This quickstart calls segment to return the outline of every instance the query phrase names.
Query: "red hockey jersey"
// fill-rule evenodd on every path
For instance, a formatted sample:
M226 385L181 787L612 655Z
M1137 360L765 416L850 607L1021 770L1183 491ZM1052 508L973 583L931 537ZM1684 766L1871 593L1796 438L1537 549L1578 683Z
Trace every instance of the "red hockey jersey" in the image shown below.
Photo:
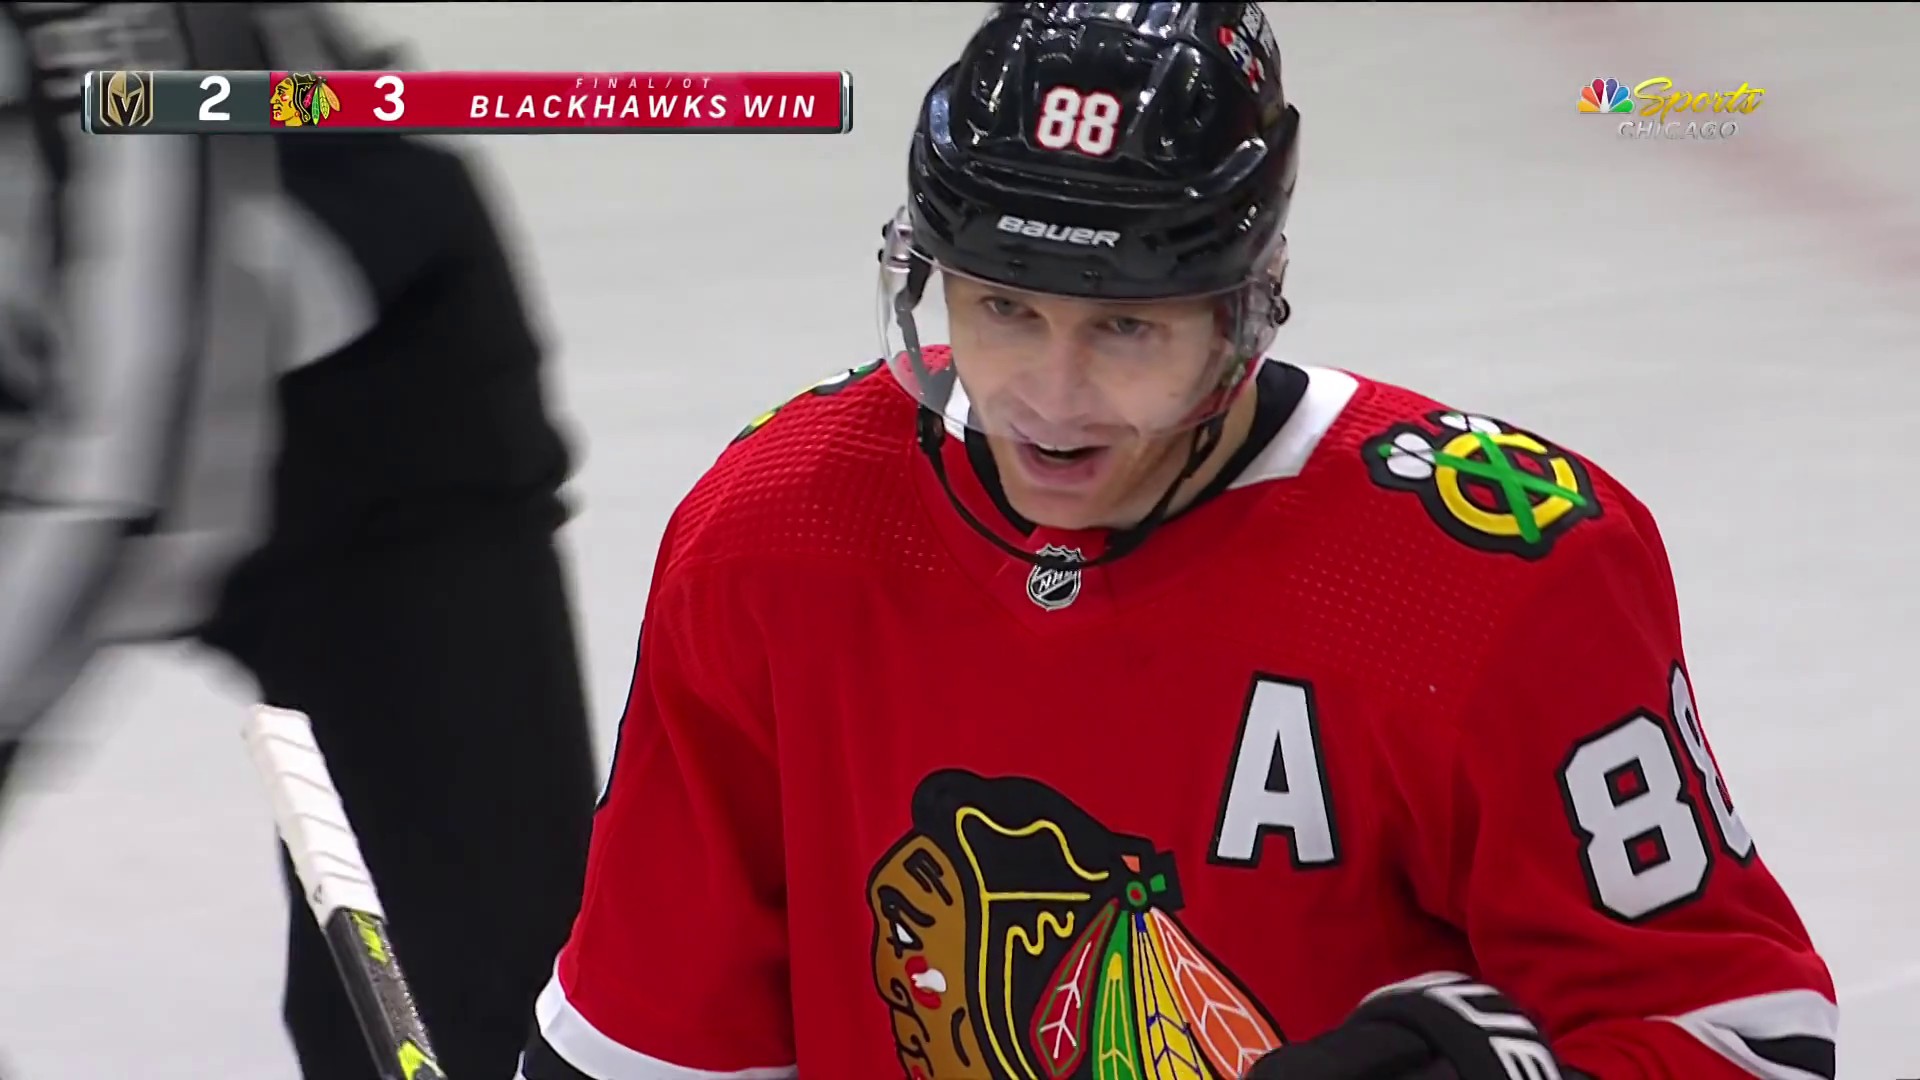
M1602 1079L1832 1076L1837 1017L1829 974L1742 822L1700 727L1666 558L1649 512L1597 466L1535 434L1335 370L1311 370L1303 401L1231 489L1165 524L1134 554L1089 570L1053 574L1006 557L962 523L913 439L915 406L883 366L847 372L755 423L720 459L673 516L658 558L630 700L594 842L583 909L537 1012L545 1055L598 1080L728 1077L1210 1080L1235 1077L1271 1048L1328 1030L1376 987L1438 969L1474 974L1535 1012L1565 1062ZM947 473L978 518L1000 523L957 437L948 440ZM1094 557L1100 536L1007 531L1010 542Z

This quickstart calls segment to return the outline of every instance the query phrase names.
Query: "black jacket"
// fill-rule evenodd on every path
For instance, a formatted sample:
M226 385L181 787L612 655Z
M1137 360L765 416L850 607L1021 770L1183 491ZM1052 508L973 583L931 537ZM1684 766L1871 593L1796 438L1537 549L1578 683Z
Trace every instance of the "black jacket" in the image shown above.
M219 136L85 135L79 124L82 78L90 70L365 70L401 66L398 55L369 49L320 4L0 3L0 600L0 740L18 733L59 699L102 644L186 635L202 627L237 582L429 532L513 514L556 525L570 455L544 407L540 351L497 227L467 163L430 141L394 136Z

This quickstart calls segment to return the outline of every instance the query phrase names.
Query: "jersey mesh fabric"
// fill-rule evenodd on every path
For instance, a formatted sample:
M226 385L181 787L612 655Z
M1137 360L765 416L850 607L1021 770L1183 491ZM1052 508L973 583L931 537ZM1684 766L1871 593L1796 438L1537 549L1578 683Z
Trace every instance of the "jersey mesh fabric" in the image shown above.
M923 572L949 571L940 543L927 531L925 514L912 488L914 404L884 370L854 376L834 393L807 392L781 408L771 421L730 446L684 501L678 515L685 538L675 552L696 563L747 560L821 559L861 562Z
M1494 630L1513 602L1510 581L1529 564L1468 551L1433 528L1413 499L1387 497L1363 477L1362 443L1394 423L1440 410L1438 402L1398 387L1365 381L1296 480L1250 484L1220 498L1222 515L1209 506L1169 524L1140 552L1116 564L1141 596L1153 594L1184 622L1197 608L1170 581L1142 580L1126 563L1185 564L1226 560L1237 564L1248 591L1205 608L1205 623L1230 636L1248 630L1247 621L1274 618L1310 622L1317 632L1307 647L1322 660L1360 671L1438 716L1451 712L1436 696L1463 689L1485 656ZM914 484L915 471L927 468L914 441L915 403L884 366L825 391L803 393L726 451L686 498L679 512L675 565L744 561L760 564L816 560L870 565L874 570L950 576L958 571ZM1285 609L1254 604L1270 580L1281 583ZM966 468L964 454L952 454L948 468ZM960 536L952 542L987 547L985 540ZM991 521L992 506L978 506L974 513ZM1217 516L1238 522L1225 531L1213 519Z

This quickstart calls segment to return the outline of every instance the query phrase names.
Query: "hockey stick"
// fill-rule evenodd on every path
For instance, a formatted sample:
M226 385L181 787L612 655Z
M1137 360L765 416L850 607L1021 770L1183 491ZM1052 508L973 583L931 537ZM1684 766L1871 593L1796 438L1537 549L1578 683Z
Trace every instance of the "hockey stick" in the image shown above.
M388 936L384 910L306 714L258 705L243 726L243 736L270 795L279 834L288 849L311 910L321 928L383 1080L445 1080Z

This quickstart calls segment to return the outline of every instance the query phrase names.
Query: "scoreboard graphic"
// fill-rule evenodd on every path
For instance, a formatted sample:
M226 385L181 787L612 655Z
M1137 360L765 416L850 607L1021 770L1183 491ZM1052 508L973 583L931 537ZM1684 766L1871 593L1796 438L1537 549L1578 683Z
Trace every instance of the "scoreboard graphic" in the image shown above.
M468 134L691 133L844 134L852 130L852 80L847 72L346 72L247 71L95 71L85 75L83 128L97 135L248 135L311 132L334 134Z

